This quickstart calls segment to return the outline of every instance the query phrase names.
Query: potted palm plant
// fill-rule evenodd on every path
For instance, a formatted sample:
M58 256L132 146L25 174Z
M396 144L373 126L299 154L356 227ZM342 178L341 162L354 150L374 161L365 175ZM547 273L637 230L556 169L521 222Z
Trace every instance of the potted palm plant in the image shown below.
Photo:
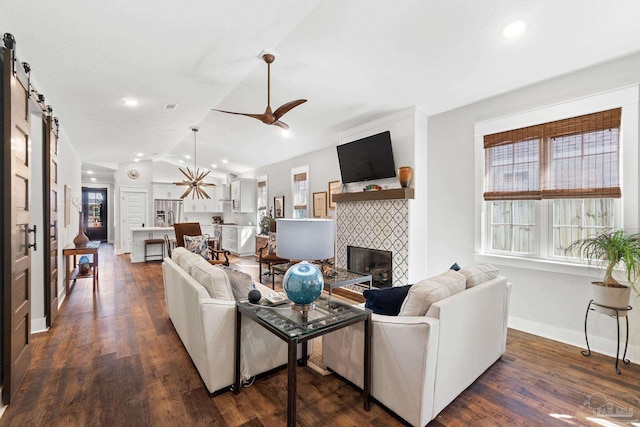
M593 302L604 307L627 308L629 303L631 288L640 294L636 281L640 273L640 234L632 234L620 229L618 230L610 230L575 241L567 247L566 252L579 251L588 264L597 264L605 267L605 273L603 282L592 282ZM615 269L619 266L623 267L629 284L620 283L613 275ZM611 314L612 310L601 309L597 311Z

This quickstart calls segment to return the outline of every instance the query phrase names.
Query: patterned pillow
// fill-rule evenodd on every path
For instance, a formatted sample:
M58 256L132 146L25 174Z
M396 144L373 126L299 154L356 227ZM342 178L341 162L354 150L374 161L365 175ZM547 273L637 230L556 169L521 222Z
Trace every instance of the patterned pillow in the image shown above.
M205 260L211 260L211 256L206 237L201 235L199 236L188 236L183 236L184 240L184 247L191 252L195 253L202 256Z
M276 254L277 250L277 234L274 232L269 232L268 239L268 254Z

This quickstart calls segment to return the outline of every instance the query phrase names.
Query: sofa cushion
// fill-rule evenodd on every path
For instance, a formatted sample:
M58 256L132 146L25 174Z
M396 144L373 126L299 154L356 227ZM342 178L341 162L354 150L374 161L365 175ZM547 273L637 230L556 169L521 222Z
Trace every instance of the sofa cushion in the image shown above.
M248 297L248 293L254 288L252 278L249 274L233 269L229 267L221 267L226 273L228 278L231 285L231 289L235 300L245 299Z
M183 235L184 243L184 247L191 252L201 256L206 260L211 260L211 253L209 249L208 242L207 238L203 235L193 236Z
M395 286L387 288L366 290L363 292L363 296L366 298L365 307L371 310L376 314L396 316L398 315L411 286L410 284L405 286Z
M459 272L466 277L466 288L470 288L495 278L498 276L499 270L491 265L486 263L481 263L462 268Z
M440 275L420 281L413 285L409 291L401 307L400 316L424 316L429 308L434 303L464 290L466 280L465 276L453 270L450 270Z
M212 265L203 258L191 266L191 276L203 286L205 287L212 298L229 301L233 301L234 299L229 279L225 271L218 267Z
M191 266L195 263L203 259L202 257L191 252L182 247L176 247L172 252L171 259L177 264L186 272L191 275Z

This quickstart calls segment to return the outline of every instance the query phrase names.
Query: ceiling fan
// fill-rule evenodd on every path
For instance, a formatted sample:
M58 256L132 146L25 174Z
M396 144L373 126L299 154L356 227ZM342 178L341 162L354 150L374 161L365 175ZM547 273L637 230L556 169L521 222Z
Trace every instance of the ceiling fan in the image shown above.
M275 125L285 130L290 129L288 125L280 120L281 117L285 115L288 111L307 101L306 99L299 99L283 104L274 111L272 111L270 104L270 65L274 62L276 57L273 53L267 53L263 50L262 58L267 64L268 75L267 98L267 106L264 113L260 114L241 113L215 109L212 110L225 113L245 116L257 119L268 125Z

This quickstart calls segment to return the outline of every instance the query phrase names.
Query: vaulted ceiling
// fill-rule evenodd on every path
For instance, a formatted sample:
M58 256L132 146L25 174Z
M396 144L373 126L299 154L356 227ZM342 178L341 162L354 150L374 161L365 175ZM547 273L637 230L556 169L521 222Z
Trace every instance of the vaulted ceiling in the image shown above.
M38 88L52 105L69 140L85 163L113 167L137 157L178 163L187 154L193 154L193 136L188 127L198 124L198 163L221 177L226 171L242 172L337 143L336 132L415 104L430 115L640 50L640 3L636 0L553 0L523 1L415 0L392 1L350 0L272 0L268 2L186 0L179 2L162 0L54 1L0 0L0 30L15 34L19 59L30 63ZM266 105L266 65L257 55L266 47L280 54L271 68L271 100L274 108L293 99L306 98L308 102L292 110L282 119L291 126L290 137L284 137L279 129L250 118L213 112L212 108L262 114ZM521 37L509 40L501 34L504 26L519 19L527 24ZM131 98L140 101L136 107L126 107L123 100Z

